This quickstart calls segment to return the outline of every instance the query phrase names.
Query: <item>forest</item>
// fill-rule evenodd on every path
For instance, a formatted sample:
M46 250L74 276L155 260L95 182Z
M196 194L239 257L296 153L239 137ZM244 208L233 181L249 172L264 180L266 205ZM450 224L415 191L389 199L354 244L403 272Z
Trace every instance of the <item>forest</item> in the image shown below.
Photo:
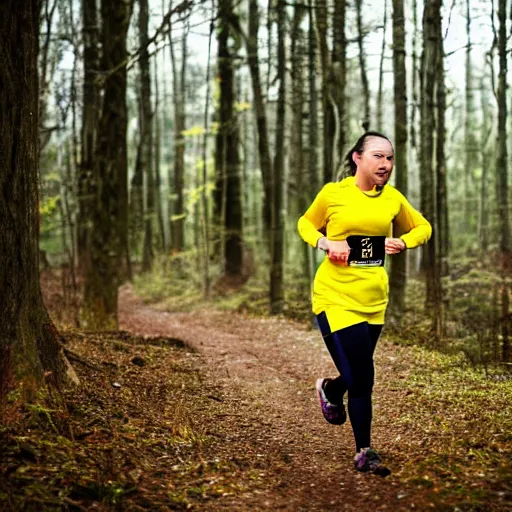
M0 16L0 261L1 294L0 393L1 510L268 510L348 510L373 510L372 493L383 498L377 510L507 510L511 503L512 266L510 165L512 122L509 66L512 44L512 4L502 0L246 0L3 0ZM393 423L407 447L400 452L386 435L384 419L374 427L393 464L401 467L391 485L348 479L346 506L332 505L312 483L319 466L325 468L329 489L339 489L339 467L321 452L321 433L305 438L294 410L284 405L294 429L282 421L261 374L287 375L276 397L283 401L312 394L310 369L329 368L311 310L312 281L326 254L301 240L296 224L324 185L347 177L346 154L366 131L383 132L394 145L394 167L391 182L434 228L429 243L386 259L390 294L382 353L375 357L383 393L377 408ZM308 431L318 430L308 401L300 404ZM288 439L308 447L287 449ZM236 401L249 404L244 417ZM423 462L417 452L430 449ZM189 406L186 390L196 399Z

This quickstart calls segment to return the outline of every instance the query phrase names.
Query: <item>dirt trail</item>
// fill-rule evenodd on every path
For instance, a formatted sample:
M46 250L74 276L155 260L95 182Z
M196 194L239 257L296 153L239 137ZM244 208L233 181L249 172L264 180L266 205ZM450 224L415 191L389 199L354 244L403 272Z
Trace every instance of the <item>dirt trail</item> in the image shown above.
M212 399L232 405L233 414L219 415L218 423L209 426L209 431L221 441L224 452L231 451L233 459L250 442L256 458L261 459L260 485L234 496L227 496L204 506L201 510L275 510L312 511L335 510L386 510L390 511L433 510L423 488L415 487L405 488L396 476L397 455L400 451L399 440L403 432L395 431L388 412L398 397L382 384L384 375L399 375L402 368L394 346L382 340L378 348L376 390L374 400L374 416L373 445L378 448L395 474L385 479L373 475L359 474L352 468L353 438L349 424L339 427L329 425L322 418L314 390L315 379L319 376L334 375L334 369L318 331L312 331L282 319L255 319L228 312L204 311L189 313L172 313L157 311L141 303L130 288L123 288L120 301L120 327L135 334L164 336L182 339L201 353L206 363L206 382L215 392Z

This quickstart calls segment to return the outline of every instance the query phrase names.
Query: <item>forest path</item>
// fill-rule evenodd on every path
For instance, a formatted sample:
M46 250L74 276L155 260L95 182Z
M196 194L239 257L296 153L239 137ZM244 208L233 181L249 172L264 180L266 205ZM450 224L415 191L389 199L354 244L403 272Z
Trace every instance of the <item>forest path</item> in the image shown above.
M240 451L249 449L254 457L261 460L261 471L248 477L249 487L233 496L226 496L201 505L201 510L285 510L296 511L379 510L398 511L442 509L433 504L425 487L405 484L399 477L402 460L417 456L415 443L401 444L400 439L406 439L404 428L392 424L399 411L395 406L409 392L398 384L407 368L400 354L404 349L394 346L384 339L379 342L376 358L377 373L374 400L374 414L373 443L394 473L387 478L357 473L353 468L353 437L348 423L340 427L327 424L321 414L314 387L316 377L336 374L319 333L283 319L246 317L236 313L204 310L187 313L167 313L143 304L130 287L123 287L120 298L120 328L139 335L171 337L181 339L200 353L205 363L204 388L209 393L213 388L212 405L220 402L232 412L217 414L215 423L208 426L208 432L218 440L223 457L236 461Z

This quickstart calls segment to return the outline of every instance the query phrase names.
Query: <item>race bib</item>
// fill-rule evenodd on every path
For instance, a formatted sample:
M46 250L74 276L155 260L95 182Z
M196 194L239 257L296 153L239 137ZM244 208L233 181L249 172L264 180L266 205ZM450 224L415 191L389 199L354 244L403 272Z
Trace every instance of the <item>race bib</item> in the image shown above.
M349 254L348 263L349 266L372 267L383 266L385 258L385 236L376 236L352 235L346 238L346 240L351 250Z

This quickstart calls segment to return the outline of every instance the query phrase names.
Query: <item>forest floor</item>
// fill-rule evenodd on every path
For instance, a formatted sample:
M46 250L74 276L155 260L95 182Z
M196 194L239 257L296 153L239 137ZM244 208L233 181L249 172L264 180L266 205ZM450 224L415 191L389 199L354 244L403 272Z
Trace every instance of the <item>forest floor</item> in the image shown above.
M423 510L448 511L512 511L512 380L485 374L467 367L460 358L444 356L427 350L395 344L383 334L376 353L373 443L393 473L387 479L353 470L353 440L349 423L338 428L324 422L314 390L315 378L336 373L318 332L305 325L281 318L259 318L204 306L189 312L171 312L143 303L130 286L124 286L120 296L120 332L100 333L69 329L62 331L83 386L64 391L65 406L49 403L26 406L0 434L0 511L92 510L161 511L173 510L240 511L278 510L295 511L400 511ZM46 295L50 310L59 305Z

